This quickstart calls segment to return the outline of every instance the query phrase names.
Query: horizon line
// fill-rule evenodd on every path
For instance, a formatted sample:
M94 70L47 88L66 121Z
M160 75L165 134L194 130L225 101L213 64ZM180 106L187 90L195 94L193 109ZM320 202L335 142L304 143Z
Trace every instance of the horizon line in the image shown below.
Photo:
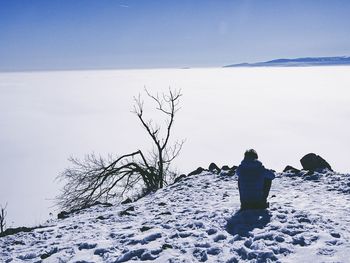
M0 69L0 73L23 73L46 72L52 72L73 71L96 71L119 70L145 70L168 69L194 69L217 68L223 68L227 67L231 65L238 65L242 64L242 67L244 67L243 64L250 64L271 62L272 61L282 59L297 59L320 58L349 58L350 56L344 55L338 56L303 56L291 58L287 58L283 57L265 60L264 61L246 62L240 62L232 64L225 65L209 66L175 66L143 67L89 67L83 68L85 67L52 68L45 68L23 69ZM348 66L345 64L337 64L333 65L304 65L304 67L337 66ZM301 67L296 65L294 66L288 66L291 67Z

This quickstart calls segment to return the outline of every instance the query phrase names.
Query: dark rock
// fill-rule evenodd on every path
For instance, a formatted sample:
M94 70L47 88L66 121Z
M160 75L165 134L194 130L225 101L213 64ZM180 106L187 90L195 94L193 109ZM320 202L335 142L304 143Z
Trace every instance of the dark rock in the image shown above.
M197 248L195 250L194 248L193 255L199 262L204 262L208 260L207 252L204 250Z
M208 235L212 235L217 233L217 230L212 228L210 229L209 229L206 231Z
M135 210L134 206L131 206L129 207L124 211L135 211Z
M163 244L162 247L163 250L167 249L171 249L174 247L172 245L168 244Z
M78 247L79 250L86 250L93 249L98 245L95 243L89 243L83 242L85 243L80 243Z
M212 247L207 249L207 254L215 256L221 253L222 251L220 248L216 247Z
M104 248L98 248L94 251L94 255L98 255L102 257L104 254L109 252L109 250Z
M35 229L36 228L21 227L17 227L19 228L9 228L4 231L5 232L0 233L0 237L9 236L7 235L12 235L22 232L29 232Z
M47 253L45 253L40 256L41 259L45 259L51 256Z
M33 230L37 229L41 229L46 227L48 226L39 226L35 227L25 227L9 228L4 231L5 232L0 233L0 237L2 237L16 234L22 232L31 232Z
M160 213L157 215L171 215L171 212L167 211L165 212Z
M232 169L227 165L223 165L225 166L222 166L221 170L226 171L228 171Z
M45 259L58 252L58 248L56 247L52 248L50 251L43 253L40 257L41 259Z
M306 155L300 160L303 169L311 171L321 170L326 169L330 169L328 170L333 171L329 163L320 156L315 154L316 153L310 153Z
M16 240L11 244L14 245L25 245L25 244L21 239L20 241Z
M300 172L300 170L288 165L284 168L283 172L287 172L298 173Z
M134 215L128 212L133 211L135 211L135 209L132 205L131 207L128 207L128 208L124 210L119 213L120 216L130 215Z
M209 170L210 171L215 173L219 173L220 172L220 168L214 163L211 163L208 168Z
M236 171L238 167L238 166L233 165L231 168L231 170L232 170Z
M331 236L335 238L340 238L341 237L339 233L333 232L332 231Z
M235 175L237 167L238 166L232 166L231 168L227 165L225 165L221 167L221 170L219 169L220 174L222 175L226 175L231 176ZM215 170L216 172L216 169Z
M106 202L100 202L98 201L96 202L91 205L89 205L83 208L84 209L92 207L97 205L101 205L105 207L109 207L113 206L113 204Z
M69 217L69 215L82 211L85 209L91 208L91 207L99 205L106 207L110 207L114 205L106 202L104 203L97 201L91 204L86 205L79 209L74 209L70 211L69 212L65 211L60 212L57 216L58 219L64 219Z
M125 199L125 200L120 203L122 204L128 204L134 202L129 198Z
M148 231L149 230L153 228L148 226L144 226L139 230L142 232Z
M196 175L202 173L204 170L205 172L205 169L201 167L198 167L197 169L189 173L188 176Z
M181 175L175 178L174 183L176 183L180 181L185 178L186 178L186 175L185 174L181 174Z
M161 202L157 204L160 206L166 206L166 203L165 202Z
M146 252L142 254L140 258L141 261L153 261L158 258L157 257L157 256L152 254L151 252Z
M68 218L70 213L65 211L61 211L57 216L58 219L63 219Z
M221 175L225 175L232 176L235 174L237 167L238 166L234 166L230 168L228 165L224 165L223 167L222 165L221 172L220 171Z

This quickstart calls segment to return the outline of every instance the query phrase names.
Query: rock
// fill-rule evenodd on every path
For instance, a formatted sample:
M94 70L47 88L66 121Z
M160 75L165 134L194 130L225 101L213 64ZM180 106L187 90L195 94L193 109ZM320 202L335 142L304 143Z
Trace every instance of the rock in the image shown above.
M166 243L162 245L162 249L164 250L168 249L172 249L174 247L171 245Z
M220 172L220 168L214 163L212 163L210 164L208 169L210 169L208 170L215 173L219 173Z
M204 262L208 260L208 258L206 250L201 249L197 248L193 250L193 256L200 262Z
M284 172L299 173L300 171L300 170L293 167L289 165L288 165L284 168L283 172Z
M5 232L0 233L0 237L9 236L7 235L12 235L22 232L29 232L37 228L33 227L35 228L22 227L18 227L16 228L9 228L4 231Z
M13 241L12 245L25 245L25 243L21 240L17 241L19 240L14 240L16 241Z
M171 212L167 211L165 212L160 213L157 215L171 215Z
M122 204L127 204L132 203L132 200L129 198L125 199L125 200L120 203Z
M202 173L204 170L205 172L205 169L201 167L198 167L197 169L191 172L186 176L190 176L195 175Z
M70 213L65 211L61 211L57 216L58 219L63 219L68 218Z
M84 209L89 208L97 205L101 205L105 207L109 207L113 206L113 204L106 202L102 202L97 201L96 203L95 201L92 205L88 205L85 207L82 208Z
M119 213L120 216L131 215L135 215L128 212L133 211L135 211L135 209L132 205L131 207L128 207L128 208L124 210Z
M64 211L60 212L57 216L58 219L63 219L67 218L72 214L82 211L85 209L91 208L91 207L99 205L106 207L110 207L114 205L106 202L104 203L97 201L91 204L88 204L78 209L74 209L69 211L70 212Z
M225 175L232 176L235 174L237 167L238 166L232 166L231 169L228 165L224 165L223 167L222 165L221 172L220 171L221 175Z
M235 172L237 170L238 166L233 165L231 168L231 170L233 170Z
M148 231L149 230L153 228L148 226L144 226L139 230L142 232Z
M181 174L181 175L175 178L174 183L176 183L180 181L187 176L185 174Z
M331 232L333 233L330 233L332 237L336 238L340 238L341 237L339 233L335 232Z
M226 171L228 171L232 169L227 165L223 165L225 166L222 166L221 170Z
M51 254L45 253L40 256L41 259L45 259L51 256L49 255Z
M85 250L94 249L97 245L97 243L89 243L83 242L85 243L81 243L78 245L78 249L81 250Z
M25 227L9 228L4 231L1 234L0 232L0 237L6 237L4 236L14 235L18 233L25 232L30 232L36 229L41 229L46 228L46 226L38 225L40 226L32 227ZM18 241L20 242L22 241ZM17 243L19 244L21 243Z
M310 153L306 155L300 160L303 169L311 171L319 170L328 169L331 171L333 171L329 163L320 156L315 154L316 153Z
M208 235L212 235L217 233L217 230L212 228L210 229L209 229L206 231Z
M98 248L94 251L94 255L98 255L102 257L103 255L109 252L109 250L104 248Z

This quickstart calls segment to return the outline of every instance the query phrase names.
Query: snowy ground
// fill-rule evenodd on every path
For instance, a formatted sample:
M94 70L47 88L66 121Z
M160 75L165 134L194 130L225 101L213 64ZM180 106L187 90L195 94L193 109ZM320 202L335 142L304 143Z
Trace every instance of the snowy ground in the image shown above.
M270 210L247 211L238 213L239 201L236 176L218 175L207 172L189 177L178 183L165 188L133 203L120 206L106 207L98 206L90 208L66 219L50 221L46 227L26 233L0 238L0 259L4 262L37 262L44 258L43 262L119 262L151 260L158 262L343 262L349 262L350 250L350 175L328 174L303 178L282 173L274 180L270 196ZM119 214L127 210L126 215Z

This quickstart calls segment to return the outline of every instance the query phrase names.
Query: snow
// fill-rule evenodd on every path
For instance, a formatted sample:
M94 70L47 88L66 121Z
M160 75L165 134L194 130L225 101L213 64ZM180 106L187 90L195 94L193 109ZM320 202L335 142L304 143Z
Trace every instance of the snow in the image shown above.
M350 255L350 175L330 172L309 177L287 173L278 174L273 183L269 198L270 208L266 210L239 211L239 196L236 176L228 176L225 172L218 175L205 171L201 174L188 177L177 183L169 186L129 204L109 207L98 205L76 213L65 219L49 221L41 228L28 233L21 233L11 236L0 238L0 257L3 262L37 262L42 258L47 262L134 262L151 260L155 262L329 262L347 262ZM126 215L120 213L131 207L135 208Z

